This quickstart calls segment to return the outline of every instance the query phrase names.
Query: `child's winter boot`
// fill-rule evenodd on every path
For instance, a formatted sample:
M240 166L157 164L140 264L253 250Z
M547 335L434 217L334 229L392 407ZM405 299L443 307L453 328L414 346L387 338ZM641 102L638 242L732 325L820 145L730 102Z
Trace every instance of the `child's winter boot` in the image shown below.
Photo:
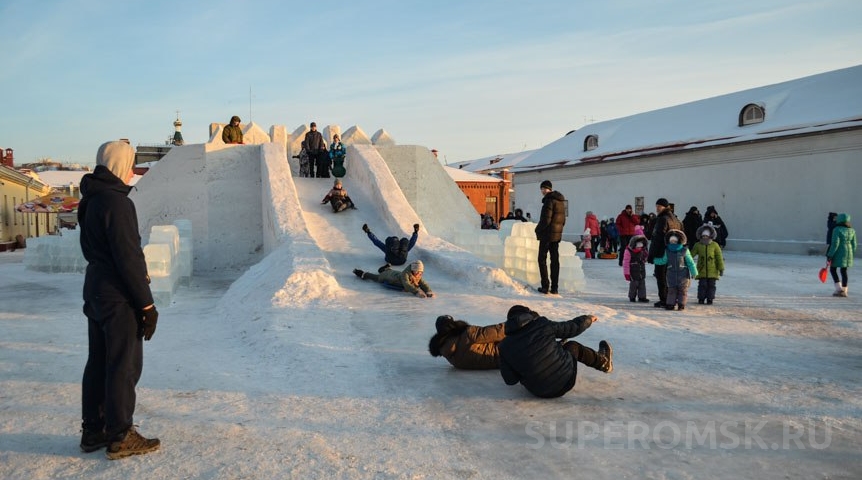
M839 297L843 296L847 296L846 295L842 286L840 282L835 282L835 291L833 294L833 296Z

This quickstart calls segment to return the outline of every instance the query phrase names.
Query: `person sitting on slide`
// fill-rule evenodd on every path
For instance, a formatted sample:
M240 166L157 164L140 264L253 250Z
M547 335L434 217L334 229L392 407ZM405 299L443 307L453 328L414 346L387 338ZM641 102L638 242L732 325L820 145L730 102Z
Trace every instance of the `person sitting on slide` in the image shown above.
M375 274L358 269L354 269L353 273L360 278L364 280L372 280L392 287L404 289L403 291L413 294L421 298L433 298L435 295L423 278L424 268L424 263L420 260L415 260L409 266L402 270L394 270L385 265L379 269L378 274Z
M336 179L333 187L322 200L321 204L330 203L334 212L337 213L349 208L354 209L356 208L353 202L347 194L347 190L343 188L341 179Z

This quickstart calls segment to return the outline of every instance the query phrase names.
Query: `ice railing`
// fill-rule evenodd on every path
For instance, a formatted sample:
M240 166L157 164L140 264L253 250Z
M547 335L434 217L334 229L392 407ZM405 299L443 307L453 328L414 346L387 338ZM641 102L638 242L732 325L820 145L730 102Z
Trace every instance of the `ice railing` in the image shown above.
M192 226L189 220L180 219L169 225L152 226L148 243L143 249L151 282L150 287L157 305L168 306L179 284L188 284L192 273L193 254L192 249ZM28 239L28 246L25 252L24 260L25 268L49 273L84 273L87 265L80 248L80 229L74 229L59 235L50 235Z
M190 220L180 219L175 221L173 225L152 225L148 242L143 249L150 281L150 288L157 306L170 305L179 283L188 284L192 273L192 229Z
M509 276L537 287L540 281L537 258L539 243L535 236L535 222L503 221L499 230L483 230L460 233L454 232L454 243L482 258L504 269ZM562 241L559 245L560 271L559 280L559 290L573 292L582 291L585 285L581 259L576 255L576 248L573 243Z

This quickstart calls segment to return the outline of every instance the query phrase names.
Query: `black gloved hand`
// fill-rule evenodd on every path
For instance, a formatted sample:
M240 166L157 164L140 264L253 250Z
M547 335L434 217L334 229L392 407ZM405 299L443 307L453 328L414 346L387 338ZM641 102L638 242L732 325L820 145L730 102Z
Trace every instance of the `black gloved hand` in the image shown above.
M154 305L152 308L146 310L142 310L138 321L138 338L142 338L147 341L151 339L155 332L159 314Z
M363 224L362 229L365 233L367 233L369 232L369 228L367 224Z
M420 226L418 223L413 225L414 231L418 233Z

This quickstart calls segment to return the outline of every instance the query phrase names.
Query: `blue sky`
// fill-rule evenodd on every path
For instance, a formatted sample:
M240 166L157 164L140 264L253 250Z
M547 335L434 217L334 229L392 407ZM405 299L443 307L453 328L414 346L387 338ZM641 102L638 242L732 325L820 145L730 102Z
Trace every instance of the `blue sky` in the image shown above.
M205 143L211 122L226 122L234 113L267 129L273 124L286 126L289 132L313 120L320 125L359 126L369 135L384 127L397 142L437 148L448 163L541 147L582 125L828 71L862 63L862 2L854 0L797 1L793 0L723 1L657 0L585 1L354 1L342 6L337 2L254 1L57 1L1 0L0 5L0 147L14 149L17 164L46 157L65 162L92 163L98 146L106 140L129 138L133 145L163 143L173 132L172 123L179 109L186 143Z

